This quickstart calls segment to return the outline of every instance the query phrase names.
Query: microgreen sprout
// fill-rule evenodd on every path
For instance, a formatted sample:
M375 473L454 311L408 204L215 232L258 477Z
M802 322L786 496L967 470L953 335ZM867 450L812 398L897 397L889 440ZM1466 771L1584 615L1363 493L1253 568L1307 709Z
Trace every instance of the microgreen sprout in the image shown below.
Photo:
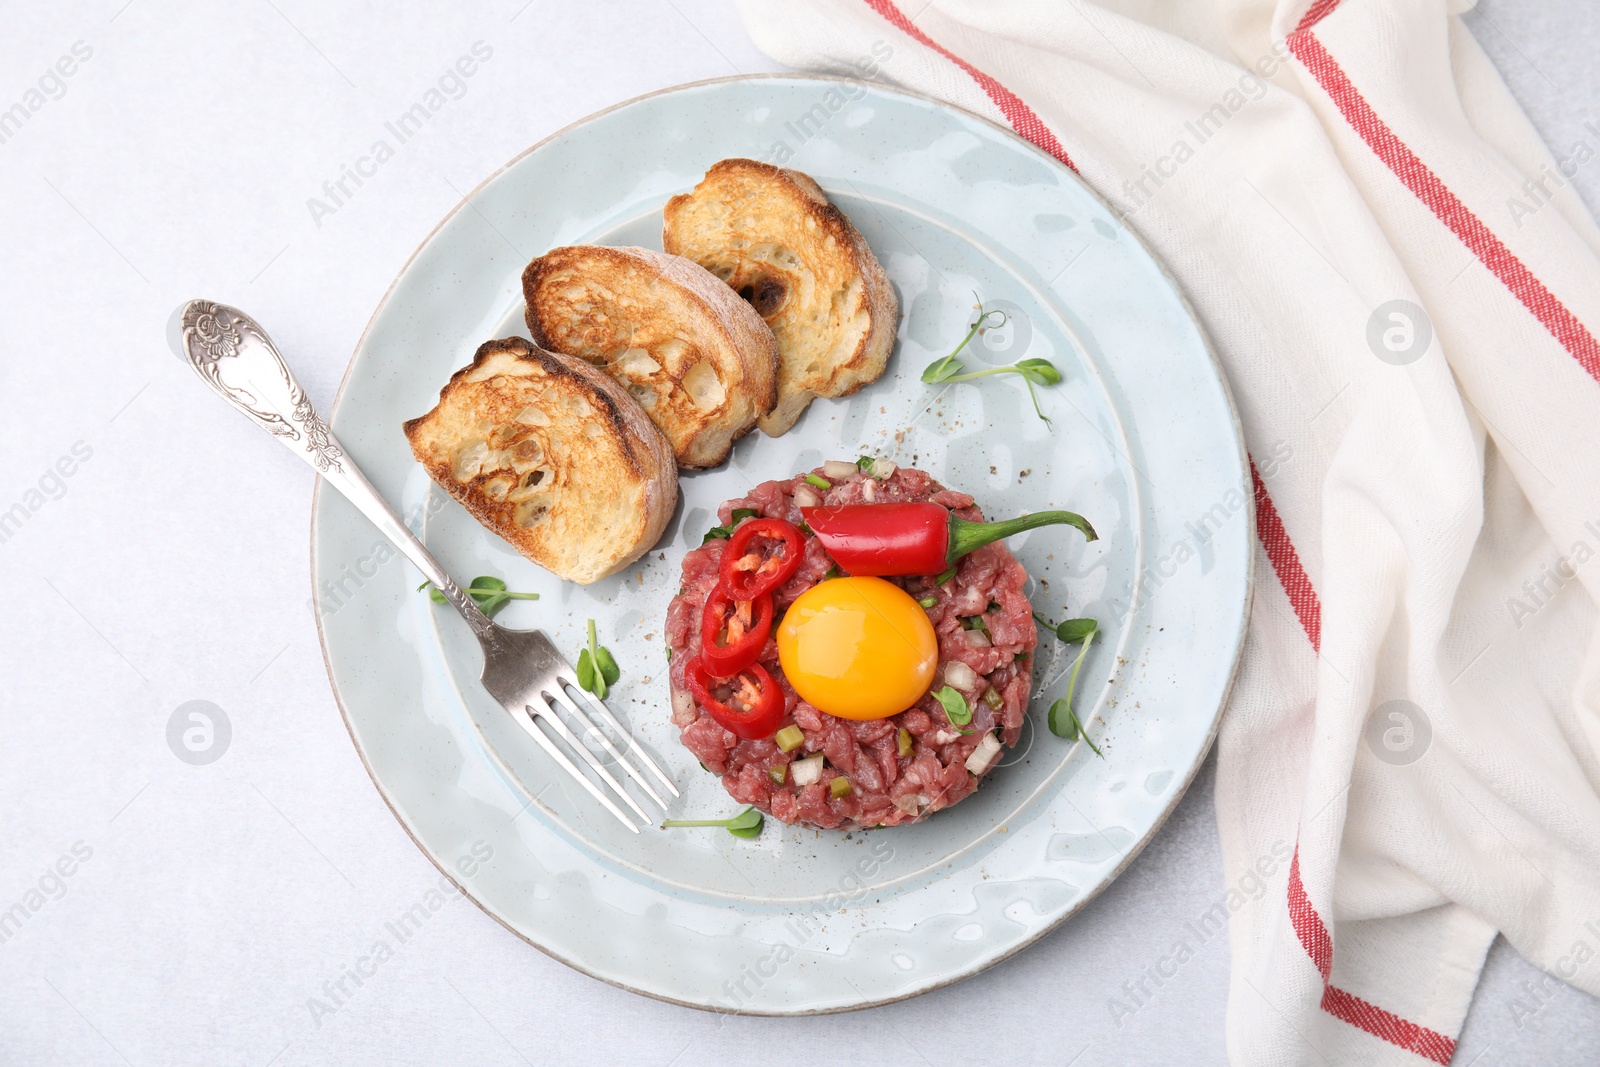
M1090 619L1073 619L1054 626L1040 619L1042 623L1053 630L1060 639L1069 643L1081 642L1081 647L1070 672L1065 694L1051 705L1048 715L1048 724L1052 733L1067 740L1082 739L1098 757L1104 758L1100 749L1090 737L1072 707L1072 700L1081 667L1094 638L1099 632L1097 621Z
M610 651L597 643L596 627L593 619L588 619L587 624L588 646L580 652L576 673L579 686L603 700L611 687L620 679L620 670Z
M1066 620L1059 624L1053 624L1035 612L1034 617L1038 623L1051 631L1062 641L1069 644L1081 642L1098 632L1097 622L1092 619L1083 618Z
M508 592L505 580L492 576L479 576L461 590L475 601L486 616L493 617L509 600L539 600L539 593ZM428 589L430 599L435 603L446 604L449 598L430 581L424 581L417 590Z
M922 382L929 384L939 384L972 381L986 376L1002 374L1017 374L1023 378L1037 415L1048 424L1051 420L1043 413L1034 389L1035 385L1056 385L1062 381L1062 373L1049 361L1042 358L1029 358L1010 365L968 372L957 357L976 335L988 328L991 317L997 317L992 328L1003 326L1007 320L1004 312L998 309L983 311L981 300L976 304L979 314L967 333L949 354L929 365L921 375Z
M734 836L747 839L758 837L763 830L764 820L762 813L753 807L749 807L729 819L719 820L666 820L661 824L662 828L722 827Z

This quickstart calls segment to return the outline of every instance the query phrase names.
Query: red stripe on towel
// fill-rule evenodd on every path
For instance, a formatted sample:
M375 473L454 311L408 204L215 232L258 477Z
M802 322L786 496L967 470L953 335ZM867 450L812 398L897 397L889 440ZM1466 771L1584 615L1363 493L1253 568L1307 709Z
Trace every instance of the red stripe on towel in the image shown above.
M887 21L920 43L934 50L957 65L977 83L996 105L1016 132L1055 158L1076 174L1078 170L1056 137L1039 116L1018 97L992 77L964 60L930 38L898 9L893 0L864 0L868 5Z
M1392 172L1414 193L1511 292L1594 379L1600 382L1600 344L1589 330L1533 272L1476 216L1376 113L1326 48L1307 30L1297 30L1288 36L1288 47L1323 88L1352 127Z

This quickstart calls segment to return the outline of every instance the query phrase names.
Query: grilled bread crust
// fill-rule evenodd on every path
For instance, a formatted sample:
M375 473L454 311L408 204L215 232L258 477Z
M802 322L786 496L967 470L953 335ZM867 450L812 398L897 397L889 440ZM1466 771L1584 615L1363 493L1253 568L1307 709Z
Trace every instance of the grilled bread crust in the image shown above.
M663 248L694 260L748 300L776 335L779 357L777 406L760 420L761 431L775 437L789 430L814 397L845 397L883 374L898 330L899 304L888 277L855 227L807 174L752 160L736 158L715 163L693 191L669 199L664 211Z
M707 468L722 463L734 443L772 409L776 399L777 349L772 333L750 306L693 261L651 250L629 247L572 246L556 248L531 262L523 274L527 325L538 345L590 361L620 382L668 438L680 467Z
M414 454L434 480L483 524L527 558L564 578L586 585L618 571L654 545L676 506L677 472L669 445L642 409L616 381L584 361L540 349L519 337L483 343L470 364L451 375L434 410L403 425Z

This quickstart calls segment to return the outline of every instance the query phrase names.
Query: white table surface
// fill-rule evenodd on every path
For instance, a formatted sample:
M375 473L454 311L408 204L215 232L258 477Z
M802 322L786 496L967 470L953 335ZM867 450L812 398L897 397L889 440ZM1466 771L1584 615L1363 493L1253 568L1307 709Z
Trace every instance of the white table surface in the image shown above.
M329 1015L308 1008L438 876L379 800L348 739L329 690L306 598L310 472L209 395L163 343L167 315L199 294L241 305L266 323L318 403L328 404L369 314L408 255L462 194L526 146L588 113L643 92L700 78L773 69L717 0L559 3L495 0L461 15L384 2L338 5L282 0L220 4L109 0L87 4L8 5L0 35L0 111L21 100L64 55L89 53L0 150L0 512L21 501L30 516L0 547L0 909L44 900L0 945L0 1062L7 1064L622 1064L781 1063L795 1057L875 1064L1222 1064L1228 945L1214 939L1133 1016L1114 1021L1107 1002L1223 894L1209 764L1164 831L1121 879L1064 928L1020 956L971 981L900 1005L814 1020L730 1019L658 1003L591 980L542 955L457 897ZM1582 123L1600 118L1600 16L1591 0L1493 0L1467 20L1552 143L1600 142ZM1490 955L1456 1063L1592 1063L1600 1043L1600 1003L1563 986L1535 993L1540 974L1500 941ZM333 213L314 218L307 204L479 40L494 54L445 107ZM188 700L214 701L232 724L228 750L208 766L182 763L167 746L168 718ZM1600 170L1577 175L1591 209L1600 209Z

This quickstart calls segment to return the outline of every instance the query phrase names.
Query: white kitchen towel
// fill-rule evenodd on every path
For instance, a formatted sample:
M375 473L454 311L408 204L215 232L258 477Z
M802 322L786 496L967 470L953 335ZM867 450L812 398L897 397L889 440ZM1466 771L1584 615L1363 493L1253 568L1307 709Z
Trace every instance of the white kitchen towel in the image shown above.
M1445 0L1218 0L1155 4L1142 0L743 0L745 26L765 52L794 67L872 76L940 97L1009 126L1078 172L1171 267L1216 345L1238 404L1255 469L1259 585L1243 665L1219 738L1217 809L1228 884L1273 870L1271 892L1232 913L1228 1042L1236 1064L1448 1062L1494 932L1550 974L1600 994L1600 686L1595 607L1600 578L1600 235L1567 180L1600 147L1600 127L1552 155L1539 138ZM1536 1014L1549 991L1511 1009Z

